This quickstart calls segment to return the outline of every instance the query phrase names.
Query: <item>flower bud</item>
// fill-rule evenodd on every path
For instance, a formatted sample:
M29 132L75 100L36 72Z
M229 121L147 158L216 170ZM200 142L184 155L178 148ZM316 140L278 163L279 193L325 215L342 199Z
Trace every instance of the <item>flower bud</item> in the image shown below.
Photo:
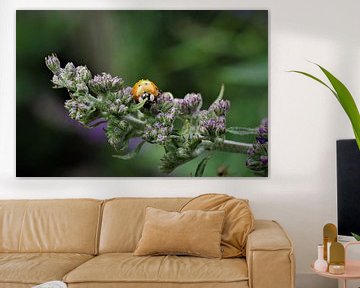
M96 94L98 94L110 92L117 92L121 90L123 82L122 78L115 76L117 77L112 77L110 74L106 73L101 73L103 74L96 75L93 79L89 81L89 86L92 91Z
M111 85L110 89L112 92L116 92L120 90L121 89L124 82L123 79L117 76L115 76L115 77L111 79Z
M205 134L209 133L208 134L212 136L218 136L224 134L226 130L226 121L224 116L219 116L221 117L207 119L203 120L200 121L200 125L199 129L200 133ZM204 133L205 130L207 133Z
M216 115L220 116L224 116L229 109L230 107L230 101L226 100L219 100L217 101L216 101L211 105L209 109L210 111L214 111Z
M76 81L79 82L83 82L87 83L92 77L91 73L87 67L85 66L80 66L76 67Z
M77 92L84 94L88 94L89 92L89 90L87 86L83 83L78 83L77 85L76 83L76 88Z
M64 79L71 80L75 77L76 71L76 69L73 63L72 62L68 62L70 63L67 63L65 67L62 72L62 76Z
M51 55L45 58L45 61L46 65L50 71L51 70L54 74L58 74L60 71L60 62L56 55L54 54Z
M188 93L184 98L185 99L176 99L175 103L181 114L190 115L200 110L200 109L202 105L202 99L201 94L192 93Z

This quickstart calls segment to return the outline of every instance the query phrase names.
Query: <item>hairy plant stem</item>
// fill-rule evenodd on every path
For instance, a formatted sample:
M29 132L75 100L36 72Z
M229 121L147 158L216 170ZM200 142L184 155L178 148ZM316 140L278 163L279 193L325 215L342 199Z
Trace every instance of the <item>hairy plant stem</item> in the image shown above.
M136 126L141 126L141 127L145 126L146 122L139 119L133 116L128 114L129 115L125 115L124 118L125 119Z
M216 147L216 150L226 152L239 153L243 154L247 154L248 149L253 146L252 145L252 144L245 143L233 141L231 140L224 140L224 142L220 145Z

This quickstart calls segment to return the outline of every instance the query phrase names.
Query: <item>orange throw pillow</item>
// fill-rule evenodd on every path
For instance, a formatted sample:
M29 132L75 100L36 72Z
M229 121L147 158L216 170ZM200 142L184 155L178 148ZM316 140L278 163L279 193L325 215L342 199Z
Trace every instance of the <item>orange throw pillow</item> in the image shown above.
M133 254L137 256L154 255L189 255L210 258L221 258L221 234L223 226L225 213L224 211L197 211L192 210L181 212L170 212L150 207L146 208L145 220L141 238Z
M196 210L216 211L221 210L226 212L221 242L222 252L222 258L242 257L246 256L246 245L248 234L254 230L254 218L248 204L248 200L241 200L225 194L203 194L191 200L182 207L181 211Z

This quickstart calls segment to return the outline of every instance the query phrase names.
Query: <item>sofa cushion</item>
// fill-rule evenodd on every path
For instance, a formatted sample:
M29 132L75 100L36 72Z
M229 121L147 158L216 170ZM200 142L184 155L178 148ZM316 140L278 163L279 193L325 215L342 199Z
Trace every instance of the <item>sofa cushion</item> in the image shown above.
M93 256L85 254L59 253L0 253L0 287L3 283L7 283L10 285L11 283L26 284L38 284L53 280L61 280L63 276L75 268L93 257Z
M101 210L102 201L87 199L64 199L62 200L0 200L0 252L22 252L33 253L46 252L96 254L97 249L97 241Z
M144 221L145 209L148 206L169 211L179 211L184 204L189 201L189 198L116 198L105 201L104 206L102 219L99 249L99 253L133 252L141 236Z
M196 210L205 210L214 211L222 210L226 212L221 242L223 253L222 258L243 257L246 255L246 243L248 235L254 228L254 218L248 204L248 200L237 199L231 196L223 194L204 194L192 199L182 207L181 211Z
M141 238L133 254L138 256L151 255L190 255L211 258L221 258L220 242L225 213L224 211L209 211L193 210L182 212L170 212L150 207L147 207L144 226Z
M134 256L130 253L111 253L98 256L78 267L64 277L64 281L71 284L76 283L96 283L103 282L114 283L118 282L125 283L142 283L146 284L144 287L148 287L146 283L157 283L159 288L162 283L229 283L247 281L248 277L247 265L245 260L240 258L228 259L212 259L184 256Z

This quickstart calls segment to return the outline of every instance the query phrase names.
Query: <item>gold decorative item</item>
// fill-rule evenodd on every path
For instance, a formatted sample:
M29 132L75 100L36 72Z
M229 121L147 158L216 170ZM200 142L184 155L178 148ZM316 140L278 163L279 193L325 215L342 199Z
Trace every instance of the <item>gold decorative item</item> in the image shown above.
M330 256L329 273L336 274L341 274L345 273L345 250L344 246L341 243L335 242L331 244L330 251Z
M327 223L323 228L323 235L324 253L324 259L327 260L328 263L330 263L328 255L328 247L330 247L332 243L337 242L337 226L331 223Z

